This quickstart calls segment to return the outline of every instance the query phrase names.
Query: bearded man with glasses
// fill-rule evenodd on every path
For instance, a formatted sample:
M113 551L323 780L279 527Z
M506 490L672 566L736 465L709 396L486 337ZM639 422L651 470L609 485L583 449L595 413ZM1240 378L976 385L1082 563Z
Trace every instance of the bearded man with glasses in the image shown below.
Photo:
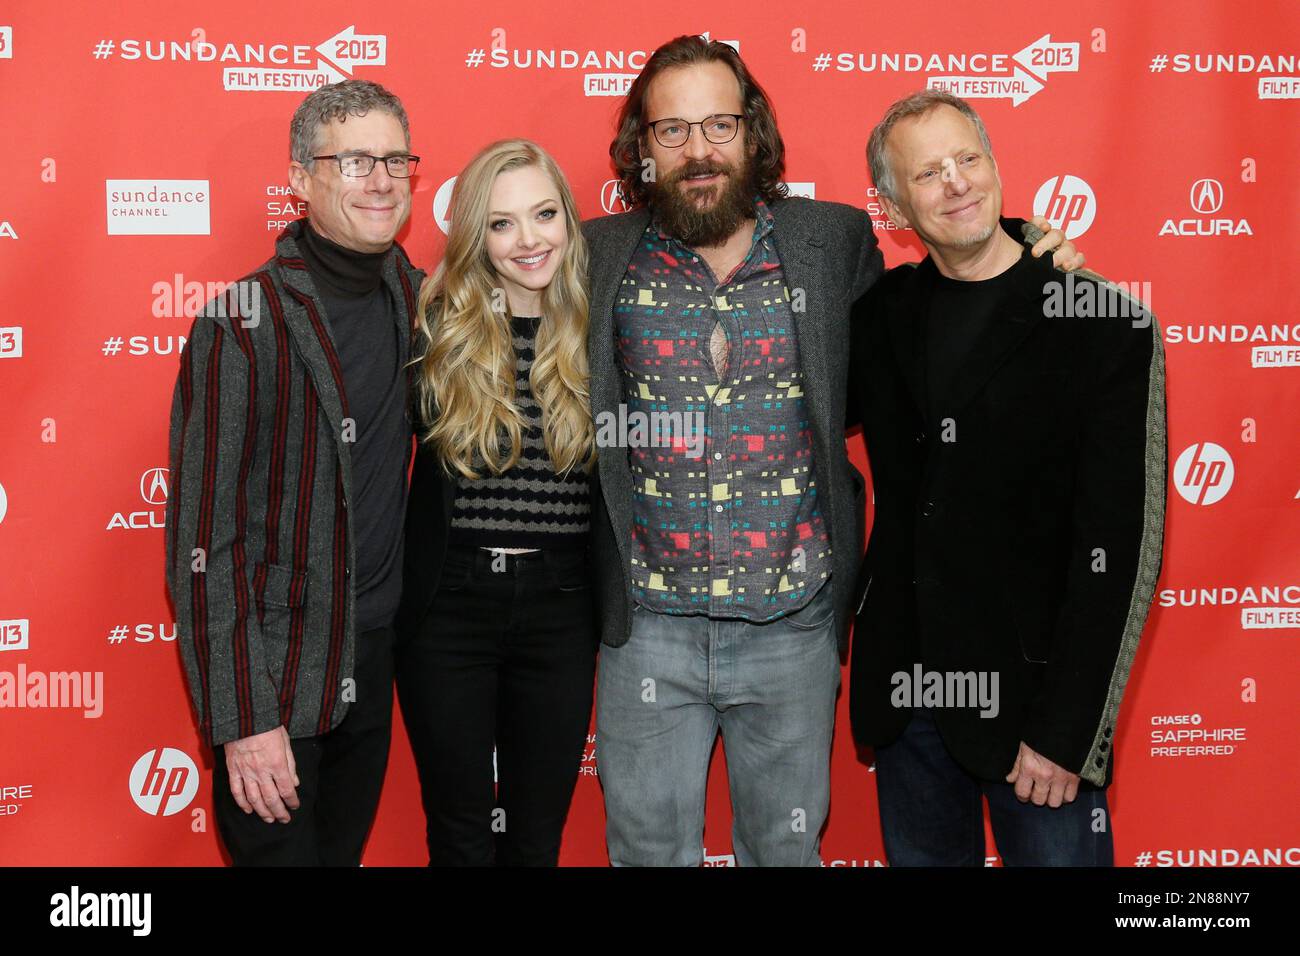
M849 460L844 440L851 304L883 273L883 262L867 213L849 205L790 196L784 183L785 149L770 99L731 45L683 35L657 48L627 92L610 149L629 211L583 223L590 250L590 396L597 422L640 414L702 423L685 434L600 449L600 505L593 504L592 523L603 642L598 664L597 758L606 807L608 850L613 865L700 865L709 761L718 735L723 736L733 814L732 843L738 865L817 865L830 798L830 755L841 656L846 652L864 536L866 482ZM1040 253L1065 239L1059 232L1040 243Z

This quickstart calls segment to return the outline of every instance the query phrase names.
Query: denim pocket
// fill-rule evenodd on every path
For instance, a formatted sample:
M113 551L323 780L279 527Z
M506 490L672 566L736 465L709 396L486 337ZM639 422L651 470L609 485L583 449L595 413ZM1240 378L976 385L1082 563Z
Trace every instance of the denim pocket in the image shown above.
M832 619L834 612L834 603L831 597L831 583L827 581L809 603L803 607L786 615L780 619L795 629L810 631L826 627Z

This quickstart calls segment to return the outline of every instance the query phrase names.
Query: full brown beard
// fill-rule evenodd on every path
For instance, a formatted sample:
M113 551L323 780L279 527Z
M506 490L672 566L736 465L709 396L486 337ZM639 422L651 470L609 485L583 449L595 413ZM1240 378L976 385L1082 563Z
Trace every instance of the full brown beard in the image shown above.
M729 239L754 212L753 202L754 188L751 162L746 156L739 170L730 164L701 161L691 161L669 173L662 181L656 180L650 183L648 205L656 213L665 232L689 247L711 247L720 245ZM689 176L701 173L722 173L726 176L720 185L681 188L680 184ZM687 192L718 196L712 203L702 204Z

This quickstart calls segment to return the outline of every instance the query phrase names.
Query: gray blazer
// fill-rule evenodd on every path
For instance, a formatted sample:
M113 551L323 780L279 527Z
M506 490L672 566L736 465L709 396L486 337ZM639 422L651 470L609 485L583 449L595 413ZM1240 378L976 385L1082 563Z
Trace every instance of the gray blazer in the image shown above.
M240 306L258 304L257 318L228 314L196 318L182 356L171 411L169 466L171 486L166 512L167 583L175 606L178 641L203 740L213 746L285 725L291 738L322 734L336 726L347 713L354 658L354 535L348 506L352 493L351 445L342 434L348 408L328 320L295 241L299 227L293 223L277 242L275 255L241 282L251 283L254 294L238 297ZM384 265L384 279L394 299L400 342L408 343L421 278L400 246L395 245Z
M814 437L814 475L828 514L837 631L841 653L846 652L855 599L855 582L864 545L865 481L848 459L844 437L851 304L883 273L883 262L868 215L863 210L841 203L791 198L772 202L769 207L775 219L774 239L790 291L803 290L805 310L793 315ZM623 382L615 349L613 311L626 268L651 216L647 208L583 222L583 232L590 248L590 318L589 355L592 416L616 413L624 399ZM593 493L592 534L593 561L601 610L602 641L616 647L628 641L631 626L630 561L632 511L632 480L625 448L600 449L597 472L599 493Z

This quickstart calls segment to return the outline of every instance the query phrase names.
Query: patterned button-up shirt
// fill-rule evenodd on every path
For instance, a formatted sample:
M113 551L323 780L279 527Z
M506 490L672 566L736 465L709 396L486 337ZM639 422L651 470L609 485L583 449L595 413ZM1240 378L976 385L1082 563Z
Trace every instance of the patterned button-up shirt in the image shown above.
M614 308L616 344L625 384L628 456L634 486L631 577L634 600L652 611L769 621L805 606L831 573L831 549L812 471L813 434L805 405L802 376L789 293L773 239L774 220L766 204L756 196L754 210L757 221L749 253L730 275L718 280L704 258L666 234L653 216L628 266ZM709 351L710 336L720 322L728 343L726 369L718 376ZM639 412L649 424L638 433Z

